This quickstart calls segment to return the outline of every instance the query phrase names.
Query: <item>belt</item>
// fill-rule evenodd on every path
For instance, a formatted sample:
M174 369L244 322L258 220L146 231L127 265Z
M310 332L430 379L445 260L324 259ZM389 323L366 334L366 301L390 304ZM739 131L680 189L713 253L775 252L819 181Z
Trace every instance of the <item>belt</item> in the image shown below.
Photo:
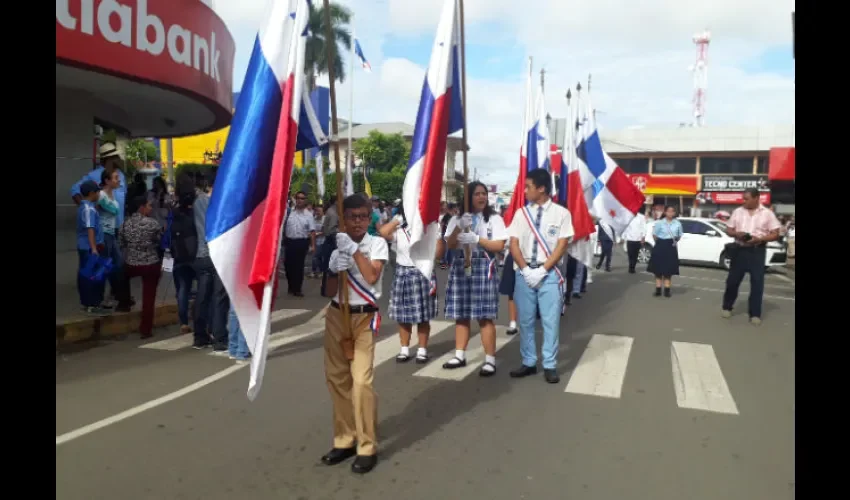
M349 305L349 310L351 314L359 314L374 313L379 311L378 308L371 305L365 304L367 305ZM340 305L335 301L331 301L330 306L336 309L340 309Z
M542 265L544 264L536 263L527 263L527 267L531 269L536 269L544 266Z

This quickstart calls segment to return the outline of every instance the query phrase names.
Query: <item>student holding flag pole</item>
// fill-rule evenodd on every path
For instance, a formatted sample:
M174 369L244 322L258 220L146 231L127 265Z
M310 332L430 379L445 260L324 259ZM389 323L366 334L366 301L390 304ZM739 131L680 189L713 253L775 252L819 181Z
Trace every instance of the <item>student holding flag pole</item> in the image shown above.
M327 465L336 465L356 455L351 467L353 472L362 474L371 471L377 463L377 397L373 388L374 336L380 327L380 315L377 304L382 288L383 267L389 257L386 241L366 234L370 213L369 201L360 195L351 195L343 199L339 159L339 149L334 67L329 64L328 71L332 121L332 136L337 183L337 212L339 216L339 231L336 237L337 248L331 255L329 270L339 275L327 277L326 295L333 297L325 319L324 361L326 382L333 402L333 448L320 459ZM325 34L327 40L332 40L329 0L324 0ZM334 60L335 43L327 43L327 60Z

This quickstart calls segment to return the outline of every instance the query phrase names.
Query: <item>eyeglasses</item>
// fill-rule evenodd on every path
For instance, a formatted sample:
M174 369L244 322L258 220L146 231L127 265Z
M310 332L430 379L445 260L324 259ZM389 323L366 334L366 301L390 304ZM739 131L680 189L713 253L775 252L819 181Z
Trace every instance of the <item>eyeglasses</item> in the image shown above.
M345 214L344 218L345 218L346 221L363 221L368 220L372 217L368 214Z

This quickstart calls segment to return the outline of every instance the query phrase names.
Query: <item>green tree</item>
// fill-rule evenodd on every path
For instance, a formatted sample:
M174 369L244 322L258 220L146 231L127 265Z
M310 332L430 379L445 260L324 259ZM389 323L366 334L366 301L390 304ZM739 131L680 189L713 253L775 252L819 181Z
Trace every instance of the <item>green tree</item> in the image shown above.
M327 44L324 7L315 7L310 3L310 16L308 22L309 35L305 46L305 69L308 87L311 91L315 86L315 78L320 75L328 73L328 67L333 67L336 80L343 82L346 75L344 61L341 54L350 50L352 41L347 25L351 22L351 12L347 7L334 3L329 3L332 36L330 42L335 44L334 61L328 61L327 54Z
M402 173L406 170L410 154L410 146L401 133L391 134L384 134L376 130L371 130L367 137L357 140L353 146L355 156L361 160L361 166L367 168L369 173L378 172L389 172L400 169Z

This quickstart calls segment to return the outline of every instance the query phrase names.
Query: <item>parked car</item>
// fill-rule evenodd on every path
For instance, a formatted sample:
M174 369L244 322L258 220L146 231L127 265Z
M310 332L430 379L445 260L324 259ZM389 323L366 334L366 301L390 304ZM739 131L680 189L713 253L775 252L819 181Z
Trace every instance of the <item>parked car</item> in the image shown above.
M730 266L730 260L725 254L725 245L735 240L726 234L727 225L719 219L705 218L680 217L678 221L682 224L683 236L677 245L680 262L707 263L719 265L727 270ZM785 245L779 241L767 243L765 267L780 266L785 264L787 256ZM643 264L648 263L655 242L652 233L652 228L656 221L649 221L647 225L647 232L644 245L639 252L638 261ZM627 245L623 242L624 251Z

